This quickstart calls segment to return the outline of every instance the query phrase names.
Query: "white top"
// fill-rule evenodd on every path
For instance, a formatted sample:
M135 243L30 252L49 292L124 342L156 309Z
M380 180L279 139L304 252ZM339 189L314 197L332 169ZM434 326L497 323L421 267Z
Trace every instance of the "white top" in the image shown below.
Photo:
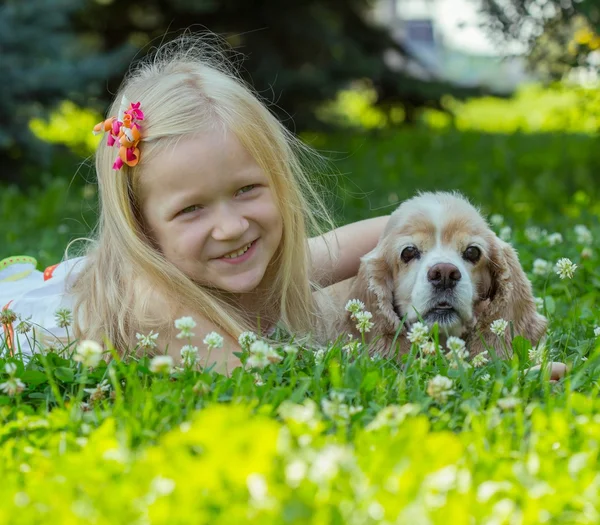
M50 278L46 270L46 280L44 280L45 273L35 269L35 259L23 257L15 257L16 262L7 263L11 258L3 260L4 267L0 266L0 310L6 307L15 312L20 318L13 323L14 335L14 351L16 355L19 351L24 355L30 355L42 339L44 346L57 344L66 343L67 330L58 326L55 314L59 308L73 309L74 299L66 290L84 267L84 257L74 258L58 264L53 270ZM19 334L16 329L21 320L27 320L32 324L35 333ZM6 339L6 328L0 324L0 348ZM74 338L71 330L70 337Z

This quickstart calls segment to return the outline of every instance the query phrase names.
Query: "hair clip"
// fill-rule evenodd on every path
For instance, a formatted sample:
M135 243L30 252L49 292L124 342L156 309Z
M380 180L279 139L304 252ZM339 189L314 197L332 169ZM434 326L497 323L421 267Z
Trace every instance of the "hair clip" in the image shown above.
M113 165L113 170L120 170L125 163L128 166L133 167L138 164L140 157L140 152L138 146L141 136L141 127L138 122L144 120L144 114L140 107L140 102L130 104L127 98L123 96L121 103L118 117L111 117L97 124L92 130L95 135L102 133L108 133L107 141L107 145L111 147L118 143L119 151L118 156Z

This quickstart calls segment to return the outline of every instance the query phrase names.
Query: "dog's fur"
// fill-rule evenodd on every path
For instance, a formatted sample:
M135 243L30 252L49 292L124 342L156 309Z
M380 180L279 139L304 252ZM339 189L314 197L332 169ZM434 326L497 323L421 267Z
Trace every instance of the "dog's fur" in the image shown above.
M376 248L362 258L359 272L343 300L359 298L373 315L374 326L368 334L372 351L390 357L397 353L391 343L404 318L404 325L399 333L400 356L411 348L406 335L412 324L422 318L428 325L438 321L442 343L447 336L454 335L465 339L471 357L481 352L488 346L493 348L499 356L507 357L505 350L511 348L511 328L506 330L505 341L490 331L490 323L499 318L512 321L514 333L524 336L536 345L545 333L547 323L545 318L537 313L530 282L522 269L515 251L510 245L497 237L475 207L459 194L443 193L423 193L403 203L393 214ZM329 322L327 331L332 338L347 333L358 334L349 313L343 311L343 316ZM452 286L444 284L435 268L453 272ZM408 247L419 255L405 262L402 257L403 250ZM480 252L480 258L473 262L464 254L468 247L476 247L468 252L471 256Z

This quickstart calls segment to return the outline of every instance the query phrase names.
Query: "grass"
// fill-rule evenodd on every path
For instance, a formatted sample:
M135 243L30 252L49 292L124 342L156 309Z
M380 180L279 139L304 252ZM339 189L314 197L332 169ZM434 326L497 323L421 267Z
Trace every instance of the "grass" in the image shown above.
M279 357L263 369L249 366L250 350L240 356L246 365L227 377L198 366L179 366L169 372L156 372L149 357L124 361L115 356L90 368L75 360L77 343L38 354L28 361L8 357L5 347L0 350L0 382L21 381L25 387L13 395L0 395L0 470L5 496L0 511L0 523L223 523L323 524L428 523L479 524L598 523L600 510L598 383L600 376L600 339L593 331L600 323L597 304L600 292L600 208L595 178L600 169L597 138L591 135L489 135L418 129L411 132L380 131L375 135L306 136L307 141L335 157L340 174L324 178L324 184L335 192L336 213L344 222L391 211L401 200L425 189L459 189L494 215L495 229L514 243L549 323L547 352L537 353L519 339L512 360L500 361L493 356L482 366L468 366L462 359L455 367L443 348L426 357L416 347L398 363L370 357L363 345L289 349L286 337L272 349ZM56 180L26 194L7 188L0 193L0 257L18 253L35 255L43 267L58 261L68 240L88 233L96 208L93 186ZM567 362L570 373L557 384L528 369L541 359ZM579 265L572 279L561 279L551 268L563 256ZM452 381L445 394L439 379L440 375Z

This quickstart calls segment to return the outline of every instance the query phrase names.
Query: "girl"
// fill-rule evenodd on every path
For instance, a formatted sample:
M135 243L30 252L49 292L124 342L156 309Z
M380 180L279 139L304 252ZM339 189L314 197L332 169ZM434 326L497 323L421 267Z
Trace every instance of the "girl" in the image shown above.
M312 152L291 135L221 58L200 43L185 39L168 44L130 73L115 98L108 115L117 115L96 127L108 133L95 154L101 207L95 238L84 257L61 263L44 282L40 272L31 273L26 279L14 279L16 264L27 265L27 261L5 265L4 280L0 273L0 306L11 301L9 310L44 327L49 334L64 338L66 321L53 313L60 307L72 309L75 337L111 342L121 354L137 346L136 334L160 333L156 346L178 360L182 342L175 337L174 320L190 315L197 323L191 343L202 349L204 336L211 331L221 332L226 342L217 357L220 369L237 367L238 335L247 330L269 334L277 322L293 333L306 334L314 330L318 321L314 292L357 274L359 258L375 246L388 217L361 221L309 239L308 235L318 233L320 224L331 224L326 207L307 180ZM5 312L5 338L27 350L31 345L28 338L14 333L11 317Z

